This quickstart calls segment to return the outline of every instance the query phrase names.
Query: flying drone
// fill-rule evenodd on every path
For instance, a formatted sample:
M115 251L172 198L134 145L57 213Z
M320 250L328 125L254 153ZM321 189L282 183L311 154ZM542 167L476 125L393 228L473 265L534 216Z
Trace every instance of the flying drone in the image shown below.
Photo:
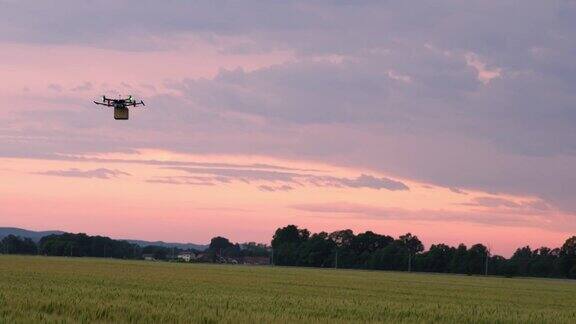
M128 107L136 107L141 105L145 107L144 101L137 102L131 95L124 99L125 98L114 99L108 98L105 96L102 97L102 102L93 101L95 104L110 107L114 107L114 120L129 120L129 111Z

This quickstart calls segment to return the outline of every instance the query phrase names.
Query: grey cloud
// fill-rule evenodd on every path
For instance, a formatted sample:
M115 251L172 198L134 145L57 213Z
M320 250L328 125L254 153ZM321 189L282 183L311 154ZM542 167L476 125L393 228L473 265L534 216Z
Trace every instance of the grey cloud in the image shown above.
M557 141L558 138L571 138L576 136L571 126L576 120L576 115L569 108L576 96L568 91L562 91L553 80L548 80L542 75L535 75L522 78L505 75L502 80L492 81L491 86L482 86L473 69L466 65L465 52L456 52L450 57L427 51L422 44L392 49L393 54L376 57L359 56L352 61L339 64L303 62L278 66L260 71L248 73L241 71L222 72L215 81L191 80L183 82L179 89L197 103L203 106L258 115L272 120L302 124L330 123L365 124L377 123L398 134L442 132L463 135L490 142L505 151L527 155L550 155L564 152L572 154L576 152L576 146L569 140ZM386 76L389 70L401 66L416 80L410 85L398 84ZM417 50L419 54L407 59L403 53ZM550 88L554 90L544 93L538 89ZM527 94L526 88L534 89ZM381 64L382 59L389 63Z
M254 181L287 182L296 182L296 179L302 175L297 173L276 171L264 170L240 169L212 168L201 168L179 167L168 167L166 168L183 171L194 174L208 174L220 177L229 178L246 182Z
M293 63L251 73L239 72L224 73L217 79L197 88L195 81L185 81L183 91L205 106L240 111L265 117L273 125L291 125L301 133L299 147L292 146L295 155L330 160L349 165L360 165L409 178L414 178L446 187L535 195L570 211L576 210L572 196L576 189L571 174L575 174L572 166L576 151L576 133L573 126L576 122L576 113L570 108L576 97L548 71L536 72L532 66L521 67L531 69L530 73L516 75L513 69L504 67L503 76L486 86L476 79L475 71L466 65L463 52L456 51L448 56L421 48L416 56L400 57L401 53L410 52L409 48L400 48L392 61L405 67L405 73L410 74L415 82L408 85L389 84L390 92L377 90L388 83L375 58L358 57L355 61L338 64ZM319 125L334 125L344 140L334 141L328 132L303 130L306 125L318 129ZM362 81L363 86L339 86L328 81L326 89L318 85L328 78L343 83L349 78L351 84ZM427 56L437 56L444 65L435 64ZM371 69L363 68L363 59L367 66L377 66ZM348 151L344 159L338 152ZM573 62L567 58L559 62ZM251 89L264 89L261 93ZM461 71L451 74L445 71Z
M454 187L450 187L449 190L453 192L459 194L466 195L469 194L464 191L458 188Z
M93 89L93 86L91 82L84 82L84 83L75 87L71 89L71 91L78 92L88 91Z
M391 191L404 190L409 190L409 187L402 182L384 177L380 178L370 175L363 174L356 178L348 178L328 176L312 176L307 179L310 183L320 187L339 187L362 188L377 189L375 190L386 189Z
M69 0L65 1L45 1L38 3L27 1L0 1L0 40L68 44L88 44L134 50L158 50L167 45L157 40L160 35L165 38L189 32L204 34L207 39L215 35L236 35L264 29L279 30L300 29L317 23L321 16L300 9L296 3L264 3L253 1L246 1L241 4L221 3L210 1L174 1L170 3L160 3L153 1L113 1L85 2Z
M60 92L63 90L62 86L61 86L57 84L52 83L48 85L47 88L53 91Z
M38 174L45 175L66 177L87 178L110 179L125 175L126 176L130 176L130 174L119 170L113 170L104 168L100 168L91 170L82 170L75 168L63 170L52 170L41 172L36 173Z
M404 183L387 178L379 178L369 175L363 174L357 178L353 179L342 179L340 180L344 185L355 188L364 188L381 189L385 189L393 191L400 190L409 190L409 187L404 184Z
M237 163L215 162L203 162L193 161L171 160L137 159L119 158L110 158L88 157L80 155L52 153L32 153L24 156L20 154L12 154L9 152L0 152L0 157L23 157L37 159L63 161L91 162L112 164L136 164L167 167L174 167L178 168L183 167L208 168L222 168L260 170L287 171L310 172L320 172L320 170L307 168L296 168L288 167L276 164L254 163L245 164ZM35 141L49 139L46 137L41 137L27 136L27 138ZM128 150L124 150L123 153L139 153L136 151ZM14 139L17 140L21 137L15 136Z
M166 167L170 169L183 171L194 174L208 174L223 179L241 181L247 183L255 181L262 181L275 183L277 182L289 184L303 185L308 184L320 187L338 187L379 189L384 189L392 191L401 190L409 190L409 187L402 182L384 177L381 178L370 175L363 174L356 178L350 178L326 176L312 174L263 170L237 169L215 168Z
M291 168L286 166L258 163L246 164L235 163L215 162L180 161L176 160L167 161L143 159L117 159L95 158L76 156L57 155L50 158L54 159L58 159L72 161L81 161L107 163L116 163L139 164L171 167L178 168L182 167L211 168L228 168L239 169L262 170L264 171L269 170L292 171L317 171L319 170L309 169Z
M235 35L248 36L252 41L248 50L267 48L294 48L303 53L343 53L410 40L424 41L435 40L443 47L463 48L483 54L498 51L510 55L535 42L550 43L552 36L574 27L574 9L570 1L524 1L520 3L513 1L460 1L448 0L425 3L366 1L346 2L334 1L328 2L288 1L263 3L259 1L244 1L240 4L232 2L206 1L160 3L153 1L111 1L85 2L68 0L35 2L27 1L0 2L0 39L12 41L47 43L87 43L98 46L111 46L120 48L161 50L165 43L155 44L155 40L188 33L202 36L209 40L219 36ZM521 64L522 60L512 61L509 56L498 58L500 62ZM510 12L516 13L514 25L510 23ZM241 51L246 51L247 46L241 46ZM138 19L127 18L127 14Z
M473 200L473 204L486 207L503 207L516 208L520 206L518 203L506 199L494 197L478 197Z
M280 191L284 192L293 190L294 188L290 186L287 185L277 186L261 185L258 187L260 191L269 192L273 192Z
M165 184L176 185L183 185L206 186L212 186L216 184L210 179L202 178L184 177L156 177L158 178L148 179L144 181L151 183Z
M477 197L473 199L470 203L465 203L465 205L470 206L475 206L493 208L497 208L502 207L511 209L515 209L527 211L538 212L544 212L552 210L551 206L545 202L541 200L536 200L517 202L508 199L497 197L489 197Z

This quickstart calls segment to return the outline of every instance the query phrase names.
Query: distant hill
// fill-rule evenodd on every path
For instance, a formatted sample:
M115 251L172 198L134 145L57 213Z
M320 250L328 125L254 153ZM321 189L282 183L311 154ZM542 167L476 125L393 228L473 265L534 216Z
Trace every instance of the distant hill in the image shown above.
M66 232L56 230L52 231L33 231L24 229L8 227L0 227L0 239L12 234L13 235L31 239L36 242L40 240L42 237L47 236L53 234L62 234Z
M208 247L208 245L195 244L191 243L170 243L161 241L157 241L151 242L153 241L131 240L125 240L131 243L136 244L143 247L149 245L153 245L172 248L170 247L173 247L183 249L192 249L200 251L205 251Z
M43 237L53 234L62 234L66 232L62 231L33 231L19 228L5 227L0 227L0 240L4 237L12 234L13 235L31 239L37 242ZM208 245L195 244L191 243L169 243L161 241L155 241L153 242L149 241L137 240L119 239L121 240L125 240L131 243L141 246L154 245L172 248L173 247L183 249L193 249L203 251L207 249Z

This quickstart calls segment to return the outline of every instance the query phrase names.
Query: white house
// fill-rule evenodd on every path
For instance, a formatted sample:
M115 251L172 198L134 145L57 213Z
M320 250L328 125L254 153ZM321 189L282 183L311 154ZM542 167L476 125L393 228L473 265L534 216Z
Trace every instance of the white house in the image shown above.
M196 259L196 254L192 252L182 252L177 255L177 259L187 262L189 262Z
M142 258L147 261L156 261L156 257L155 259L154 254L142 254Z

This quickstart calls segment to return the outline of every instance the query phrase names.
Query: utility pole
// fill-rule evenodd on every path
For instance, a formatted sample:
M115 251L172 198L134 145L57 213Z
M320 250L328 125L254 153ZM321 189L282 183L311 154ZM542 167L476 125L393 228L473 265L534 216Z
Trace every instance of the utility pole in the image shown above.
M488 264L489 260L490 252L489 248L486 249L485 267L485 276L488 276Z
M335 256L335 269L339 268L338 267L338 249L336 249Z
M274 250L275 249L271 248L271 265L274 266Z

